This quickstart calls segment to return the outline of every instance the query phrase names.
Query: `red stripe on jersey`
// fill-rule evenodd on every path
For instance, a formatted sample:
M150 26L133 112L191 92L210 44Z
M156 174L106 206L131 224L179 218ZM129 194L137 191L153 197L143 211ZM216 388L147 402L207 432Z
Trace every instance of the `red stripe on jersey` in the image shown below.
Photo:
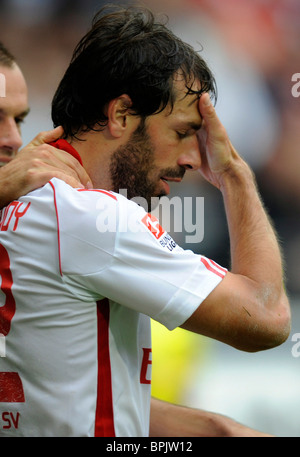
M210 271L222 278L225 276L227 270L221 267L220 267L214 262L213 261L214 265L210 265L209 260L211 259L207 259L203 257L201 257L201 261L209 271Z
M0 402L6 402L10 403L15 402L25 402L25 398L23 388L22 382L18 373L14 372L0 372Z
M102 193L108 196L109 196L115 200L117 200L116 196L111 193L111 192L103 190L97 189L77 189L77 191L82 192L97 192Z
M95 437L115 437L115 433L113 415L112 384L111 379L111 370L109 350L109 302L107 298L97 302L98 335L98 374L97 397L95 425Z
M218 268L216 269L218 269L224 272L225 275L227 273L227 269L222 267L214 261L210 259L209 259L212 264Z
M54 198L54 203L56 215L57 223L57 229L58 247L59 266L60 275L63 276L61 266L61 257L60 240L59 221L57 206L56 199L56 193L54 185L50 182L50 184L53 190Z

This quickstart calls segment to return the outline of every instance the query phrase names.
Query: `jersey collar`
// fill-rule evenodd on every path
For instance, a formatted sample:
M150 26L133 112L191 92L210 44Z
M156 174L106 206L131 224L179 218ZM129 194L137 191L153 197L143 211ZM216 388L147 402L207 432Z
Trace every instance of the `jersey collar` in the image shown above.
M58 149L66 151L79 161L80 164L83 165L82 160L79 154L74 148L74 147L65 140L64 139L60 139L56 141L49 144Z

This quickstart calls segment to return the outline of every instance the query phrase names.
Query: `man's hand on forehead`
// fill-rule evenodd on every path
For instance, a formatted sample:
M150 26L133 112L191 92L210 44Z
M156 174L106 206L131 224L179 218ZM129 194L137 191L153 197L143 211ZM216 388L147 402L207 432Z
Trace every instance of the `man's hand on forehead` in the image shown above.
M234 161L239 155L231 143L225 128L222 124L217 115L208 93L204 93L199 100L199 111L203 120L201 128L198 132L198 138L201 155L201 163L200 171L206 180L218 188L221 188L221 178L224 172L225 172L233 165Z

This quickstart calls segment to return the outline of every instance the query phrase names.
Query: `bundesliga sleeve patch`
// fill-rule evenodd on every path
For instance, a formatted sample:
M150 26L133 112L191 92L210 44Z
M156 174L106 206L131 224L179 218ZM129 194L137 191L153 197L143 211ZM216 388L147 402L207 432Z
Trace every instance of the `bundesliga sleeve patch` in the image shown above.
M154 216L148 213L141 219L141 221L151 233L159 242L162 247L166 248L170 251L171 251L177 246L175 242L172 238L160 225L158 219Z
M142 218L142 222L158 241L164 233L166 233L164 229L160 226L158 219L152 215L148 213Z

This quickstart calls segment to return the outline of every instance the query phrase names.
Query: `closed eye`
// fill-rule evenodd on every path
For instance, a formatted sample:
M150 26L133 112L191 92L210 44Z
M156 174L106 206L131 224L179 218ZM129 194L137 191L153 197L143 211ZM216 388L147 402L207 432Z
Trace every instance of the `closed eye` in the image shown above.
M185 127L185 128L177 130L176 131L177 136L181 139L183 139L187 137L195 135L202 125L202 121L201 123L188 122Z
M15 121L17 125L18 125L22 124L25 120L26 117L29 113L29 109L23 112L19 115L15 117Z
M23 124L22 123L26 120L24 118L15 118L15 121L17 125Z
M187 137L189 135L187 134L189 133L185 132L176 131L177 136L181 139L183 139Z
M192 129L190 129L183 131L177 130L176 133L179 138L182 139L195 135L198 129L190 128Z

